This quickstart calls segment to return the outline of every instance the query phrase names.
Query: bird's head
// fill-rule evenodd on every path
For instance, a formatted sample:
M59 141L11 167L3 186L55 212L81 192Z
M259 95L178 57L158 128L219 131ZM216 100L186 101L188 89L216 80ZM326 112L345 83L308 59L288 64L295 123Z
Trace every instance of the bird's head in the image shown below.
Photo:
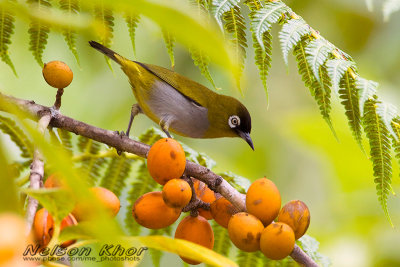
M234 98L229 96L222 95L218 95L218 99L213 103L216 104L209 108L213 111L209 113L210 121L212 122L210 126L213 128L213 132L217 135L221 137L223 136L228 137L239 137L245 140L254 151L254 148L252 140L250 136L251 128L251 117L247 109L241 102Z

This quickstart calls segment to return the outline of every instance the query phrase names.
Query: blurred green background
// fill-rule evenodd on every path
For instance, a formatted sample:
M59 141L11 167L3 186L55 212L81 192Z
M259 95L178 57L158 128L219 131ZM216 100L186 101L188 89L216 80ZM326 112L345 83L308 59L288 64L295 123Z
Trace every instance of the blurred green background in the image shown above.
M371 165L367 155L363 154L352 137L337 96L332 96L333 106L332 117L340 142L337 142L319 113L318 108L297 72L296 62L290 56L288 68L283 63L277 32L281 28L275 25L274 32L272 67L267 80L270 98L270 104L268 109L265 95L253 58L252 48L248 49L245 71L245 78L242 82L244 96L230 83L228 75L217 68L211 67L211 73L221 93L238 97L247 107L252 115L253 123L252 137L255 145L254 153L241 139L199 140L175 137L200 152L204 152L217 162L216 171L230 171L253 180L265 176L276 183L281 192L283 203L293 199L300 199L310 207L312 219L308 233L320 242L321 252L330 258L334 266L400 266L400 202L398 196L389 195L388 205L394 228L391 227L383 212L377 199ZM400 13L395 13L387 24L383 22L380 3L375 3L374 12L368 12L364 0L348 1L309 0L297 1L292 0L285 2L331 42L354 57L362 77L380 82L379 94L383 99L400 107L400 76L397 72L400 68ZM127 79L115 63L111 72L102 56L88 46L87 41L96 36L78 36L78 51L82 63L79 67L68 49L60 33L52 33L43 57L44 61L61 60L67 63L74 72L74 82L65 90L61 112L66 115L103 128L114 130L125 130L131 106L134 101ZM28 24L22 20L17 20L10 50L10 54L20 78L15 77L10 69L4 63L0 63L0 87L2 92L18 97L32 100L43 105L53 105L56 90L48 86L42 78L41 70L28 50ZM138 27L136 40L137 52L136 60L168 67L170 63L158 26L146 19L142 19ZM178 44L175 49L176 71L210 87L210 83L202 76L185 49ZM127 28L122 17L116 16L112 49L129 58L134 58ZM143 115L135 119L132 135L138 135L154 124ZM395 165L392 185L395 192L400 192L399 168ZM176 255L167 255L162 262L180 261ZM146 257L142 265L151 266L150 257Z

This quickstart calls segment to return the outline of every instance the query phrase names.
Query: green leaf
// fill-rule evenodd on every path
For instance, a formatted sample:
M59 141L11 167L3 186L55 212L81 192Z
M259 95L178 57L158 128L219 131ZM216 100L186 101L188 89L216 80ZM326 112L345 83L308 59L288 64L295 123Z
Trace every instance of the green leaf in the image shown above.
M328 267L332 264L329 258L323 255L318 252L319 246L319 242L314 238L307 235L305 235L296 241L296 242L299 246L301 248L316 262L321 266L324 267Z
M175 65L174 53L175 39L171 33L165 30L162 30L164 40L167 50L167 51L169 55L171 64L171 68L173 69Z
M340 81L345 73L350 67L354 66L354 62L349 61L342 59L329 59L326 63L327 70L330 78L331 79L333 88L336 93L339 94L339 87Z
M128 194L127 203L128 201L128 207L125 219L125 226L129 231L131 235L138 235L142 227L137 223L133 217L132 212L132 208L135 202L139 197L148 192L153 191L159 188L159 186L150 175L147 169L145 162L143 162L139 165L138 169L134 175L135 179L131 186L131 188Z
M235 55L239 64L240 70L240 74L242 73L244 66L244 62L246 57L246 53L247 43L245 29L246 31L245 21L243 16L242 16L240 8L236 6L224 13L223 18L225 22L224 27L227 33L231 36L230 39L233 45ZM237 80L236 78L238 88L240 88L240 76L237 76Z
M397 135L395 133L393 128L392 127L392 120L399 115L396 107L393 105L389 103L380 102L376 104L377 106L377 112L378 114L381 118L387 129L394 138L397 138Z
M35 198L53 217L56 222L60 222L71 212L75 205L74 201L71 201L71 193L66 190L58 188L46 189L23 189L22 191L31 197Z
M373 166L374 174L378 199L388 220L392 225L387 206L387 199L390 189L392 172L391 155L391 151L390 134L385 124L380 117L377 111L377 105L379 101L370 99L365 102L365 111L363 119L364 130L368 138L370 146L370 156Z
M101 144L91 139L81 136L79 136L78 141L78 149L89 157L84 157L81 163L80 167L82 171L82 176L89 178L88 182L93 185L97 180L100 175L100 171L106 162L105 158L90 157L92 155L96 155L100 150Z
M225 172L218 174L221 176L230 184L239 192L243 194L245 194L250 186L251 184L250 180L248 180L248 179L235 174L231 172Z
M289 9L281 0L276 2L268 2L259 10L250 13L251 25L251 30L254 34L257 41L263 50L265 50L264 43L264 33L270 31L271 25L278 22L278 21L284 13L289 11Z
M68 27L63 32L64 37L68 47L74 56L79 66L79 63L80 65L78 53L76 47L76 33L72 28ZM60 9L62 10L68 15L75 14L79 14L80 10L79 8L79 4L78 0L61 0L59 1Z
M323 65L328 58L330 53L334 48L330 43L325 40L321 38L313 40L305 47L306 56L307 60L313 72L316 79L320 82L320 78L319 71L320 66Z
M373 81L364 79L357 75L355 83L357 89L359 93L359 105L361 114L364 114L364 106L365 102L369 99L373 99L377 92L376 89L378 87L378 83L377 83Z
M99 35L100 41L101 44L107 47L109 47L111 44L113 36L114 18L112 10L104 5L104 1L102 0L96 4L94 11L95 18L101 22L104 30L103 30L101 35ZM111 65L110 60L107 56L104 56L109 67L112 69Z
M292 19L283 25L282 29L279 34L279 37L284 60L287 66L288 64L288 55L291 50L300 42L303 36L310 34L310 28L308 24L302 19Z
M2 116L0 116L0 130L4 133L10 136L11 140L17 145L21 152L21 157L31 159L33 156L33 146L31 142L27 137L20 127L16 124L14 120L10 118Z
M193 60L195 65L199 68L201 73L212 85L216 90L217 88L212 78L208 68L210 61L209 57L202 51L200 50L196 50L195 48L191 48L190 50L191 56Z
M58 128L57 131L59 137L64 148L72 155L73 148L71 139L72 139L71 133L65 130Z
M202 246L185 240L179 239L173 239L168 237L160 236L142 236L140 237L130 237L126 240L133 240L131 241L139 240L143 245L148 247L165 251L177 254L186 258L199 261L216 266L238 266L236 263L225 257L213 251Z
M101 186L106 188L110 190L114 193L119 197L121 194L121 192L125 186L125 181L129 176L132 164L133 164L134 160L126 158L123 152L121 156L112 158L109 162L107 168L101 181Z
M157 128L151 127L145 132L139 136L139 141L148 145L152 145L153 144L160 139L165 138L167 137L165 133Z
M223 24L222 19L224 14L229 11L233 8L239 4L240 0L212 0L211 8L211 12L217 21L222 30L223 26Z
M264 255L262 255L260 251L254 252L245 252L239 249L236 258L236 260L237 264L241 267L248 267L263 266L261 265L263 261Z
M8 47L11 43L11 37L14 32L14 23L15 21L14 14L8 10L2 7L0 7L0 56L3 62L7 64L12 70L17 77L17 74L14 66L10 58L9 54Z
M28 32L30 36L30 45L29 50L31 50L35 59L42 68L43 66L42 55L47 43L48 35L50 31L49 25L40 20L32 19L30 25ZM39 10L43 10L47 9L51 7L50 1L46 0L27 0L31 7L37 8Z
M363 152L364 150L362 144L361 120L359 104L359 93L354 80L350 75L348 71L347 71L341 80L340 85L339 96L343 101L341 102L345 109L345 114L348 120L349 125L357 142Z
M230 240L229 235L227 229L224 228L214 221L213 220L212 226L214 234L214 246L213 250L219 254L223 255L227 257L229 256L229 253L232 246L232 242Z
M134 55L135 55L136 58L136 45L135 45L136 29L137 27L139 22L140 16L137 15L133 13L126 13L125 18L125 20L127 24L131 41Z
M268 90L266 82L269 69L271 66L272 46L272 37L271 33L268 31L263 33L263 46L262 46L257 42L254 32L252 35L254 52L255 54L255 63L259 70L259 75L263 85L266 94L267 100L267 106L269 103L269 97Z

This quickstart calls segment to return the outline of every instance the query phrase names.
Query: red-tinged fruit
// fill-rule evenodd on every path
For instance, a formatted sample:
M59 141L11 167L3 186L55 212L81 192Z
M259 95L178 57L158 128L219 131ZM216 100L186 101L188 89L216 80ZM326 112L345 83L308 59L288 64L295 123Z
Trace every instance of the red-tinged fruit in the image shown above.
M194 179L193 183L195 191L197 197L204 202L209 204L213 203L216 199L215 193L204 183L196 179ZM206 210L202 208L199 208L198 211L200 216L204 217L205 219L209 220L214 219L210 210Z
M221 197L216 200L210 205L210 209L212 216L217 223L225 228L228 228L229 221L231 217L235 214L239 212L239 210L231 203L226 199L223 197Z
M296 240L303 236L306 232L309 226L310 222L310 212L306 204L299 200L293 200L284 205L280 211L278 216L277 221L285 223L290 226L293 230L295 235Z

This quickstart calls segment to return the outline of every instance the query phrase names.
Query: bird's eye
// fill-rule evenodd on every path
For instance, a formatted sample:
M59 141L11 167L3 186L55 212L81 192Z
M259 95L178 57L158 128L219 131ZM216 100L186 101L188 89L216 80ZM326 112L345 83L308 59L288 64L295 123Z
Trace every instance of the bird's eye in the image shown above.
M240 125L240 118L238 116L234 115L232 115L231 117L230 115L228 122L230 127L233 128L238 127L236 126Z

